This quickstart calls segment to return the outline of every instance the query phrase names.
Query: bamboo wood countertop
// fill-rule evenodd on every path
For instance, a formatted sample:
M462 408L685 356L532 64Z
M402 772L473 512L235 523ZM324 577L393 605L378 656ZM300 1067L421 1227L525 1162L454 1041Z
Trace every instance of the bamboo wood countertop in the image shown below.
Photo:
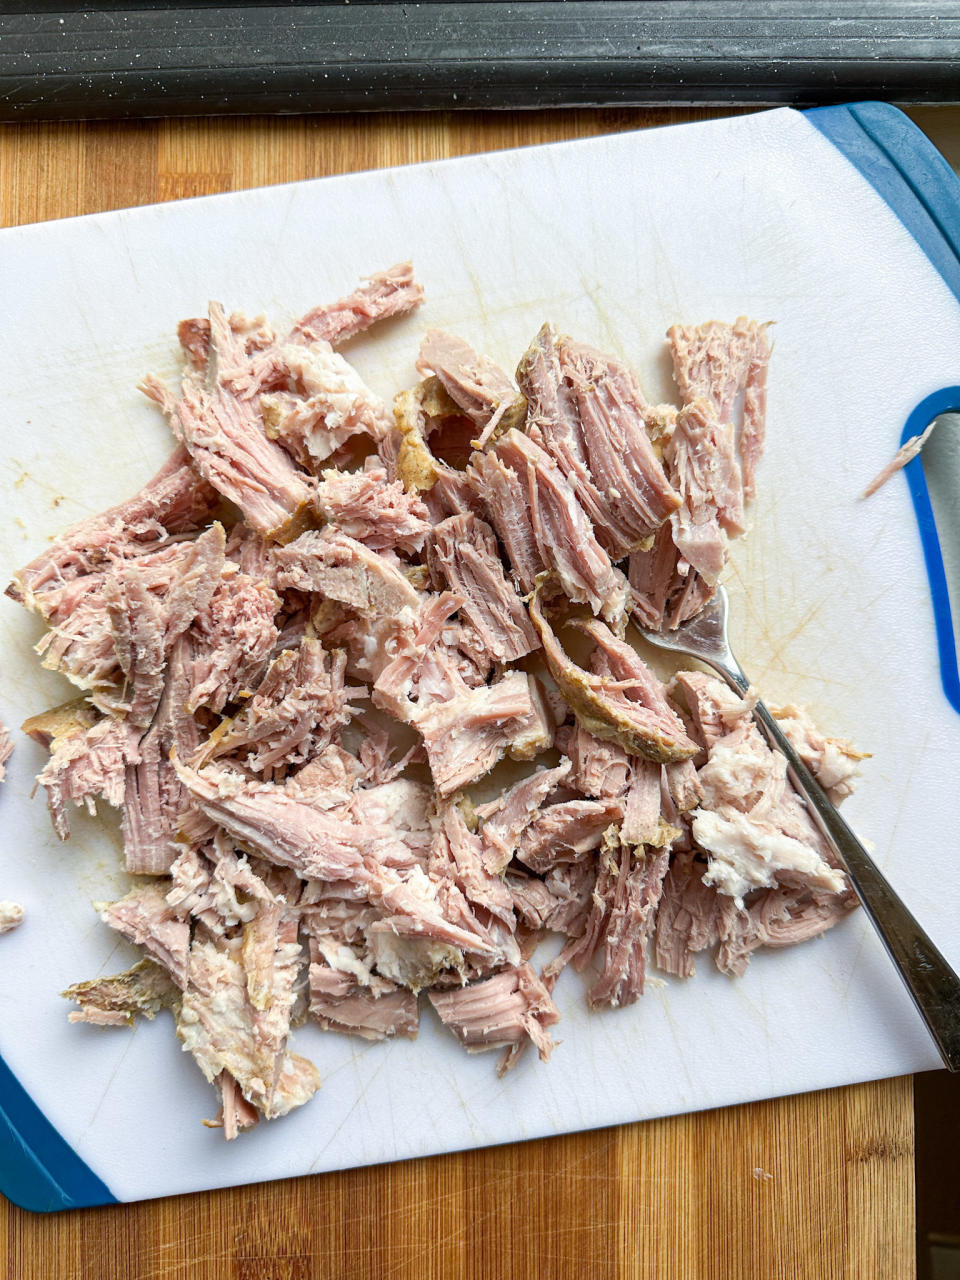
M906 1078L541 1141L126 1206L38 1217L1 1202L0 1239L9 1280L414 1280L540 1280L551 1276L625 1280L908 1280L915 1275L912 1080ZM5 226L383 166L700 118L711 112L620 110L174 121L0 126L0 224ZM16 316L16 299L4 298L8 323Z

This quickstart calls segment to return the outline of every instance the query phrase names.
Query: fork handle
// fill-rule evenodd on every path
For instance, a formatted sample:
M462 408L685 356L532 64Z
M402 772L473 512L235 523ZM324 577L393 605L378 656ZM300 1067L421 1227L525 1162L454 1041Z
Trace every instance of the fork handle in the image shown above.
M754 713L774 747L785 756L793 781L807 798L813 814L851 882L863 906L897 968L949 1071L960 1071L960 978L911 914L790 743L774 717L762 702L757 702ZM710 663L741 696L745 696L750 684L735 659L732 666Z

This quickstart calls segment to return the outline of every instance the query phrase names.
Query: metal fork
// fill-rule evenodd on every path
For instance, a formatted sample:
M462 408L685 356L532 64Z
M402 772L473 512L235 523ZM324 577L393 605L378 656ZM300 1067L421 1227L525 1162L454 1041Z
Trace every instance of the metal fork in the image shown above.
M753 712L774 748L784 754L792 780L805 796L812 812L900 974L944 1061L950 1071L960 1070L960 979L886 880L861 843L791 745L767 707L758 701ZM660 648L695 658L712 668L742 697L748 692L749 681L731 650L727 633L728 597L721 586L712 600L692 619L673 631L664 632L638 628L648 642Z

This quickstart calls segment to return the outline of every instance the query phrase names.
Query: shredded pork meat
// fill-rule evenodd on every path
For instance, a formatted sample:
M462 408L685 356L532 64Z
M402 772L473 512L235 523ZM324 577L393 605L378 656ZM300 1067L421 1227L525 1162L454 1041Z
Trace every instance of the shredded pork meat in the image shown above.
M422 382L397 394L391 413L338 349L374 324L411 313L423 298L409 263L372 276L344 299L315 307L284 333L215 304L177 330L186 362L179 393L148 377L143 390L163 408L179 447L135 497L69 530L15 575L7 594L39 614L49 630L38 646L44 665L70 678L83 695L23 725L50 753L40 776L57 834L66 839L71 806L119 808L127 871L144 878L116 901L98 905L102 920L145 956L127 972L71 986L72 1020L110 1028L170 1010L180 1039L214 1089L226 1139L307 1102L321 1085L318 1070L290 1047L300 1022L374 1042L417 1036L424 989L441 1021L468 1050L502 1049L501 1073L532 1043L545 1061L553 1050L554 982L567 963L586 974L590 1008L628 1006L642 995L649 965L685 979L708 948L724 973L742 974L753 952L808 940L844 918L856 901L784 769L752 721L753 698L740 699L704 672L682 671L665 685L626 637L630 612L648 626L675 626L709 599L744 520L764 440L767 328L743 319L669 331L681 405L649 405L627 363L544 326L520 361L516 381L457 336L429 329L415 363ZM837 802L851 792L862 756L847 740L825 737L801 707L776 713L800 754ZM561 952L538 974L531 957L548 931L562 939ZM17 923L17 911L2 903L0 930ZM10 741L0 729L0 777Z

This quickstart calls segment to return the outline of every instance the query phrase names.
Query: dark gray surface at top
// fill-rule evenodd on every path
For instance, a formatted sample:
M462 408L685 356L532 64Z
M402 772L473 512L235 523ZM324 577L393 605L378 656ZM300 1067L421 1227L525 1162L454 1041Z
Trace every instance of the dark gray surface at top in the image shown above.
M805 105L877 97L896 102L960 102L960 2L923 3L919 0L808 0L804 3L720 0L467 0L456 3L213 4L104 3L95 7L18 0L0 12L0 120L468 107L528 107L557 105L790 103Z

